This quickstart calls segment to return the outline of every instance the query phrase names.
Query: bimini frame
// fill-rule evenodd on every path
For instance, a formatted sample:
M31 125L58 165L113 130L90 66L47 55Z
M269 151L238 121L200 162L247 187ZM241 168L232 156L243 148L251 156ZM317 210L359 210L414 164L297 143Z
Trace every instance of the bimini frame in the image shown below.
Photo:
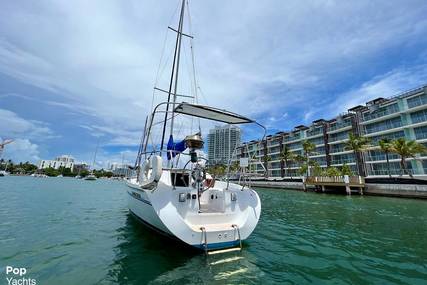
M160 155L163 151L163 146L160 146L160 151L154 150L150 152L147 152L147 148L154 122L155 115L158 113L165 112L157 110L162 106L179 105L171 112L174 114L181 114L185 115L229 124L231 125L248 124L252 123L257 125L265 131L260 142L264 141L266 137L266 128L262 125L254 120L248 118L244 116L225 110L203 105L187 103L162 102L155 106L149 120L148 127L144 132L143 143L143 151L141 151L140 156L160 152ZM232 158L230 156L227 167L227 185L228 187L229 175ZM165 123L162 120L155 124ZM231 153L235 154L237 147ZM140 157L137 161L141 161ZM261 150L258 147L258 152Z

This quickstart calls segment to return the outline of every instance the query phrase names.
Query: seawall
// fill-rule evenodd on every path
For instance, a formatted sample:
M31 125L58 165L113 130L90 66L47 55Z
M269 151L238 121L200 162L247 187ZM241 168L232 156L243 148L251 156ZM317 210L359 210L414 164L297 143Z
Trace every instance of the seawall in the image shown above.
M411 184L406 184L372 183L366 183L364 191L364 195L390 196L391 197L418 198L427 199L427 185ZM268 181L265 180L261 181L252 181L252 185L255 187L268 188L281 189L294 190L298 190L303 191L303 183L298 181L293 182L287 181ZM307 190L310 191L314 191L314 187L308 185ZM343 194L345 191L343 188Z
M368 183L365 188L364 193L369 195L392 196L397 197L418 198L422 198L427 199L427 185L405 184L388 184Z

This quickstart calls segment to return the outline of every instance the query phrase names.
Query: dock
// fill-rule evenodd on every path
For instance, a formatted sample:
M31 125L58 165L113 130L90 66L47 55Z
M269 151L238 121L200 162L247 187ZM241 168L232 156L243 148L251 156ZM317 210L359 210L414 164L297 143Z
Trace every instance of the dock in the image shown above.
M365 178L361 176L351 176L346 175L342 176L327 177L319 176L310 176L303 179L304 185L311 185L316 188L320 188L324 193L326 187L332 187L336 188L340 187L344 187L348 195L351 195L351 188L356 188L359 194L363 195L363 191L365 187Z

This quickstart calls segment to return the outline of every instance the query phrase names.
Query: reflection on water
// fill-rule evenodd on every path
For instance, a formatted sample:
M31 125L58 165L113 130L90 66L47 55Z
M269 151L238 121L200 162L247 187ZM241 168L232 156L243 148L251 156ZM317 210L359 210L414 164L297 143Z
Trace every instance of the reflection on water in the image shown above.
M264 274L255 264L256 257L247 251L207 256L196 250L179 242L160 235L141 224L132 215L128 213L125 225L117 230L120 234L117 239L121 242L115 247L116 258L110 268L108 280L123 284L143 284L150 281L150 284L167 284L171 283L188 284L197 284L207 282L216 282L221 283L225 281L229 282L246 280L245 283L253 283Z
M205 283L232 284L239 284L243 282L246 284L254 284L259 283L264 274L253 262L255 257L243 251L242 252L238 252L208 256L200 255L192 257L182 265L164 273L159 276L149 284L170 284L176 282L182 284L201 284Z
M123 284L142 284L146 283L167 270L185 262L187 259L192 257L195 253L193 249L169 238L163 236L149 229L139 222L129 213L127 213L125 225L118 229L118 244L114 249L116 257L111 265L108 274L110 281L114 281Z

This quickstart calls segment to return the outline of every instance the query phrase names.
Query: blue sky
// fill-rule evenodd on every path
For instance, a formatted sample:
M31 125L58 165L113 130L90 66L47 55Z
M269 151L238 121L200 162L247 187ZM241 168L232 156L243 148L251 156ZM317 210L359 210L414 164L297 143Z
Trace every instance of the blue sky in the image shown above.
M190 1L192 32L195 36L195 50L198 84L204 93L201 102L227 109L255 118L268 127L270 133L291 128L296 125L307 124L318 118L331 118L353 106L377 97L386 97L427 83L427 1L251 1ZM160 58L163 58L157 85L165 89L169 59L174 33L166 30L168 25L176 25L178 1L2 1L0 11L0 138L14 138L15 142L7 147L3 157L17 161L48 159L61 154L70 154L81 160L90 162L98 140L101 145L97 161L98 167L105 166L112 161L133 161L145 118L150 108ZM245 139L256 138L253 129L246 129ZM183 92L189 87L182 84ZM157 101L162 94L155 94Z

